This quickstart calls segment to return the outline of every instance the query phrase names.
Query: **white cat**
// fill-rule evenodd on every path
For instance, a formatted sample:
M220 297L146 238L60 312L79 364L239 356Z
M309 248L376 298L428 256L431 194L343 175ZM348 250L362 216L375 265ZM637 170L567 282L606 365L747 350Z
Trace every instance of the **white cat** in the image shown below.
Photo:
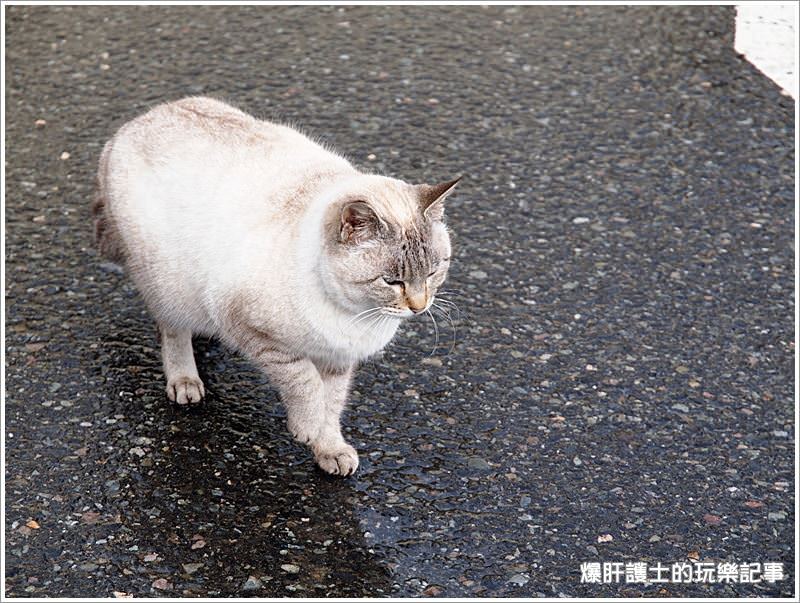
M161 105L124 125L105 146L100 159L97 196L94 205L96 236L102 254L125 265L159 327L168 397L179 404L198 403L205 394L193 357L192 334L216 336L255 362L279 390L293 436L311 448L320 467L330 473L349 475L359 466L356 451L342 437L339 421L356 363L381 350L392 339L402 319L427 310L448 271L451 247L443 216L443 202L458 182L414 186L399 180L358 172L349 162L287 126L261 121L215 99L195 97Z

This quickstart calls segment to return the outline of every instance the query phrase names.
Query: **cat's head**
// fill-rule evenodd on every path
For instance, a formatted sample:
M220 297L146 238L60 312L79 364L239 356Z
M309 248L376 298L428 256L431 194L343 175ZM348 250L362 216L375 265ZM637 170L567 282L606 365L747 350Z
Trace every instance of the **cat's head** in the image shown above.
M446 278L450 262L451 248L449 235L444 222L444 200L454 189L459 179L435 185L412 185L398 180L377 176L365 176L358 180L357 191L345 193L329 206L326 222L325 249L322 276L326 289L344 309L355 314L374 309L378 313L396 318L408 318L429 308L437 291Z

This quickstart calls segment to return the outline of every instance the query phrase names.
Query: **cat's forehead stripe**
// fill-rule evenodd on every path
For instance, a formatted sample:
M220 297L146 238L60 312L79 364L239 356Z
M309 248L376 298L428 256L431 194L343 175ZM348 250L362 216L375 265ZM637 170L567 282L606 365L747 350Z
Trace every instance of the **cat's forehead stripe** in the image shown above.
M417 277L421 274L426 275L430 264L428 250L425 244L426 240L421 230L418 230L409 236L408 232L404 233L404 239L400 247L398 262L399 267L399 271L403 279L409 279Z

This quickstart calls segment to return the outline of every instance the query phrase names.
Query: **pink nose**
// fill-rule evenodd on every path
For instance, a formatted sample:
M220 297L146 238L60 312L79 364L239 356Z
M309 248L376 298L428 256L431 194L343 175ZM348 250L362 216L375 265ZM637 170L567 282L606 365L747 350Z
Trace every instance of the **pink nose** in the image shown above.
M423 293L412 296L407 296L406 301L408 307L412 312L417 313L424 311L427 306L427 296Z

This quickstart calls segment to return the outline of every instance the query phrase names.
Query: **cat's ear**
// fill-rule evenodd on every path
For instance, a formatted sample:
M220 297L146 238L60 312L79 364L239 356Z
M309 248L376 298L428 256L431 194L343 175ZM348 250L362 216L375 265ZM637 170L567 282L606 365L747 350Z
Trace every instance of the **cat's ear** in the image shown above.
M342 208L340 216L340 241L343 243L360 244L375 237L379 233L381 222L377 215L367 202L359 200L346 203Z
M454 180L433 185L423 184L418 187L419 195L419 202L424 216L432 220L442 220L444 212L444 201L453 191L462 177L459 177Z

